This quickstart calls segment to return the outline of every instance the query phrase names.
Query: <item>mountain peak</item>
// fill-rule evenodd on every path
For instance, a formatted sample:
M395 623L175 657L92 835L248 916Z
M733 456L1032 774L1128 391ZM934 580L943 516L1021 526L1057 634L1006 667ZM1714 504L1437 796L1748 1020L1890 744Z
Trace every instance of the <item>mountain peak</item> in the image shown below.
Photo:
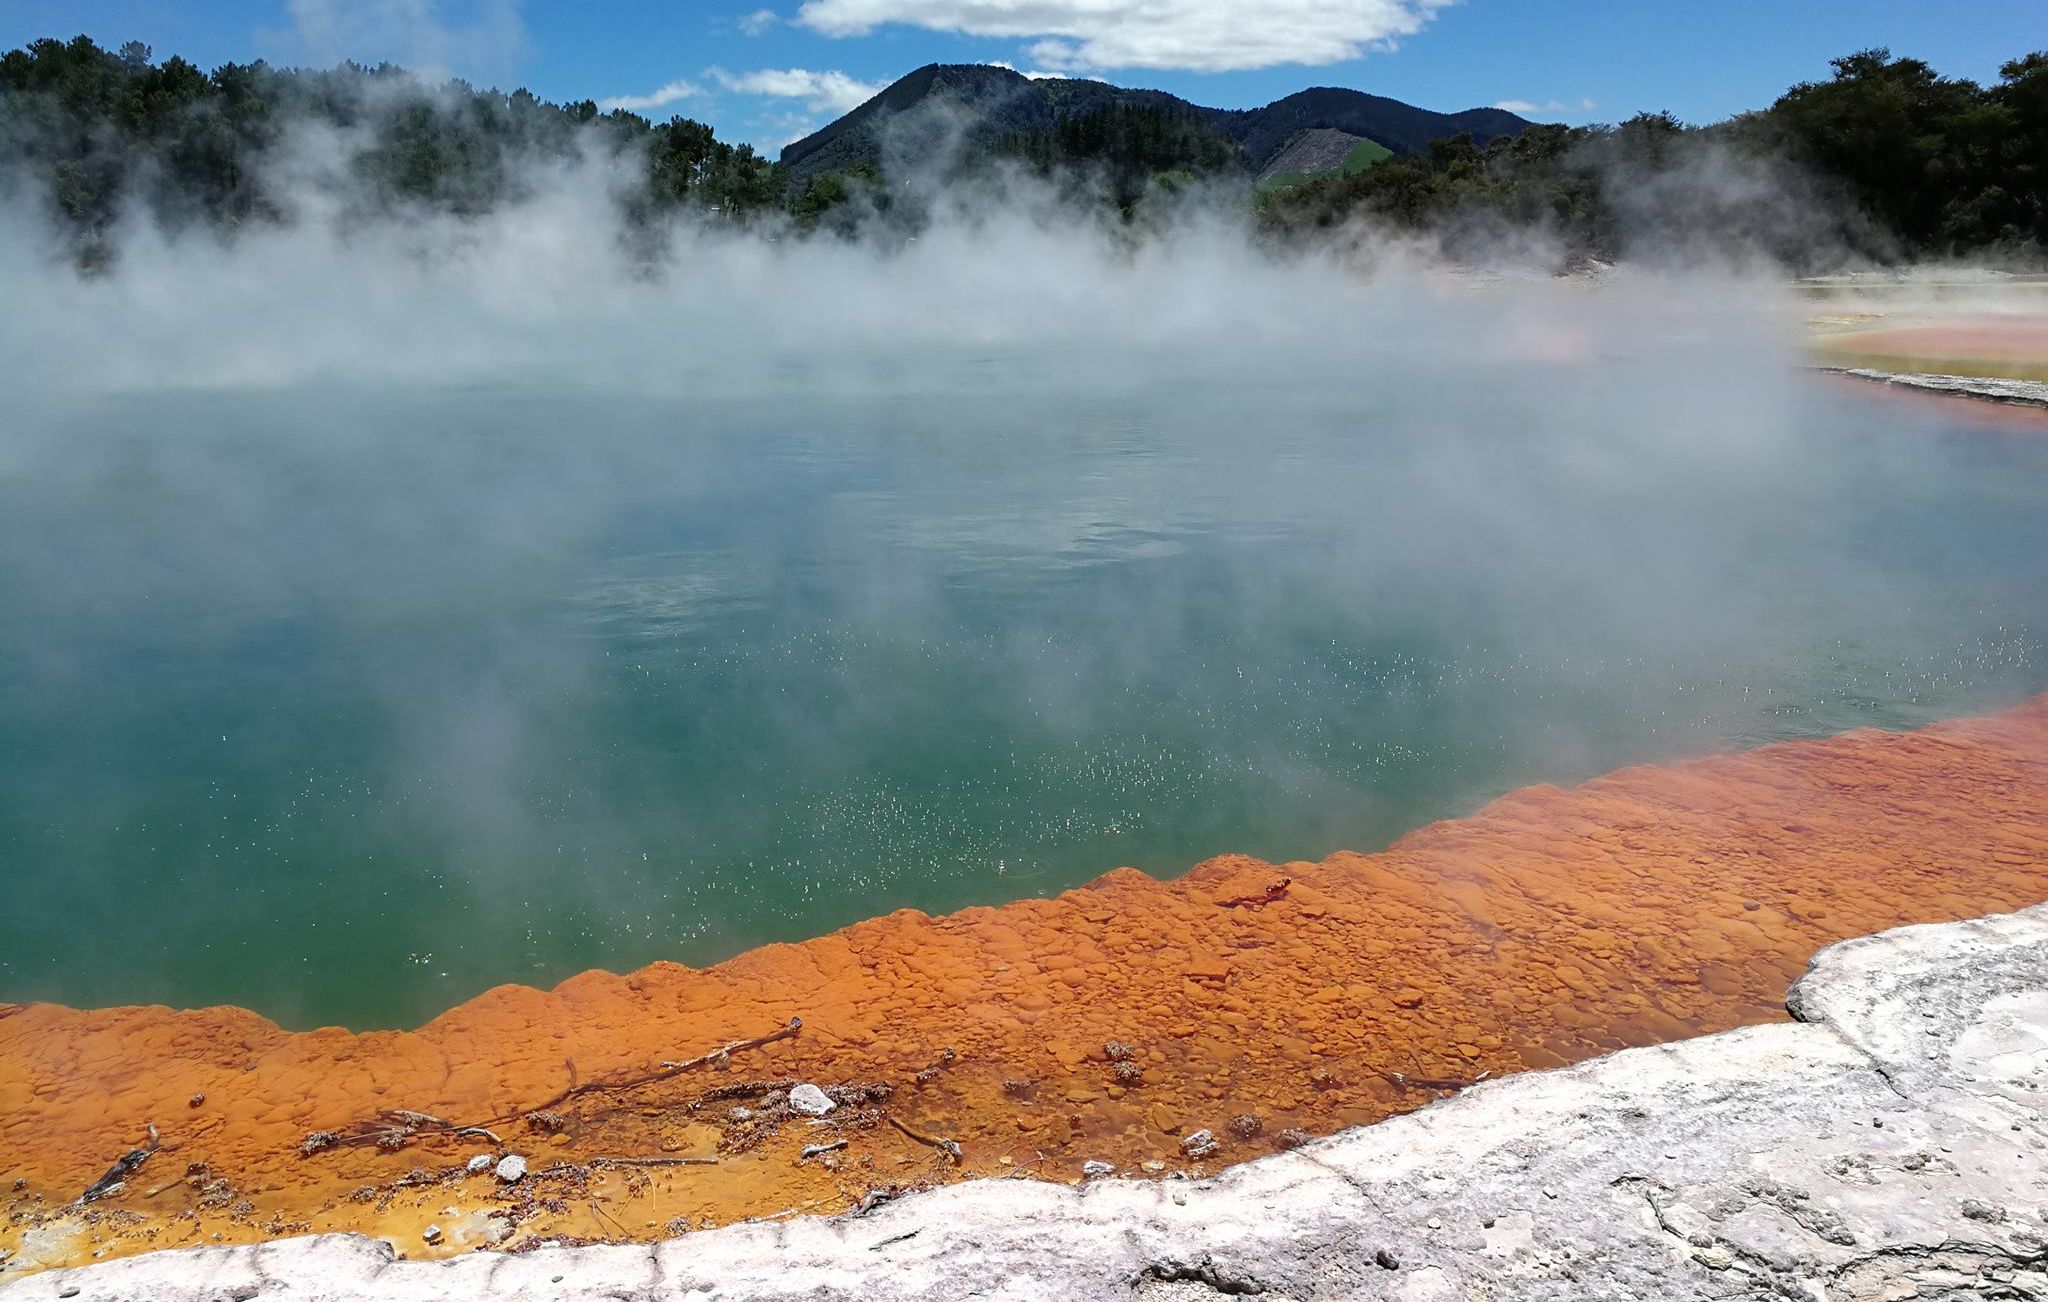
M825 173L882 161L891 119L927 106L957 114L965 132L986 135L1051 131L1060 121L1119 105L1137 105L1196 117L1243 149L1255 170L1263 168L1304 130L1338 130L1375 143L1395 153L1420 152L1433 140L1469 131L1481 144L1500 136L1516 134L1530 123L1504 110L1482 108L1447 115L1345 87L1308 87L1258 109L1230 110L1203 107L1159 90L1125 88L1080 78L1032 78L997 64L933 64L913 70L835 122L783 149L781 159L799 185Z

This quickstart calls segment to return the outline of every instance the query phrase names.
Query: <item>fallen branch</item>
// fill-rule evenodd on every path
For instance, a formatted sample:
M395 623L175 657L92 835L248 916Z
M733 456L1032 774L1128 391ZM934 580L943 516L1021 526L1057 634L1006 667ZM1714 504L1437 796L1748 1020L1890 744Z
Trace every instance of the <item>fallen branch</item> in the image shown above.
M701 1165L710 1166L719 1164L720 1158L689 1156L685 1157L599 1157L588 1159L585 1164L594 1167L667 1167Z
M945 1153L956 1166L962 1164L963 1156L961 1145L954 1139L931 1136L919 1132L893 1116L884 1118L896 1129L917 1143L933 1148Z
M419 1137L483 1137L502 1147L505 1143L490 1127L526 1118L551 1134L566 1130L569 1119L551 1111L566 1102L588 1094L620 1092L668 1079L683 1071L726 1060L731 1054L771 1044L797 1035L803 1027L802 1018L792 1016L787 1025L763 1036L729 1043L696 1058L684 1061L663 1061L655 1070L580 1082L573 1061L566 1061L571 1083L554 1096L537 1105L527 1107L474 1124L460 1125L430 1114L404 1109L385 1109L374 1119L356 1122L345 1130L312 1132L298 1145L302 1155L309 1156L329 1148L368 1145L394 1150ZM680 1159L662 1164L689 1164Z
M876 1251L887 1246L902 1242L914 1237L922 1231L919 1229L914 1229L883 1239L869 1246L869 1251Z
M630 1234L619 1221L603 1212L596 1200L592 1198L587 1204L593 1218L601 1227L608 1224L611 1228L607 1232L613 1234L618 1240L630 1239Z
M1462 1091L1480 1082L1476 1080L1465 1080L1411 1076L1395 1071L1387 1071L1380 1074L1398 1089L1417 1089L1439 1091Z
M787 1026L769 1034L751 1039L732 1042L693 1059L681 1061L662 1061L661 1067L672 1073L691 1069L724 1060L732 1053L761 1047L796 1035L802 1028L801 1017L792 1017Z
M845 1139L839 1139L831 1142L804 1146L800 1153L799 1163L827 1153L848 1148L849 1141Z
M308 1134L299 1146L302 1154L308 1156L328 1148L370 1145L395 1150L422 1134L456 1136L481 1133L500 1143L496 1135L482 1127L459 1127L443 1118L420 1112L403 1109L387 1109L379 1112L376 1119L356 1122L346 1131L318 1131Z
M1256 894L1241 896L1219 901L1219 907L1228 908L1238 907L1255 908L1263 907L1283 898L1292 883L1292 877L1283 877Z
M1048 1155L1040 1150L1033 1159L1018 1164L1004 1175L1003 1179L1024 1178L1024 1174L1027 1170L1048 1160Z
M667 1079L682 1071L722 1060L733 1053L759 1047L795 1036L802 1030L801 1017L792 1017L786 1026L764 1036L730 1043L697 1058L680 1062L663 1061L656 1070L622 1077L606 1078L584 1082L572 1084L546 1101L500 1117L491 1118L485 1125L508 1121L532 1114L549 1111L570 1100L590 1093L623 1091Z
M107 1171L81 1194L77 1204L83 1205L116 1192L125 1184L127 1178L159 1149L161 1141L159 1131L153 1122L147 1125L147 1147L133 1148L117 1158Z

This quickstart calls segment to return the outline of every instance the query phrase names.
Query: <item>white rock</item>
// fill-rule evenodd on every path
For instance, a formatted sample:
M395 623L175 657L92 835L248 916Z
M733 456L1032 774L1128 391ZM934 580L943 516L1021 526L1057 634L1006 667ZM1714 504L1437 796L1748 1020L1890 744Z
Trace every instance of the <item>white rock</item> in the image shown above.
M1113 1164L1105 1161L1091 1159L1084 1162L1082 1169L1083 1174L1090 1177L1113 1174L1116 1168Z
M467 1173L473 1175L480 1174L490 1169L494 1164L494 1158L489 1153L481 1153L473 1156L466 1162L465 1169Z
M792 1088L787 1101L792 1109L805 1115L816 1117L824 1116L835 1109L836 1105L816 1084L804 1083Z
M508 1155L497 1163L495 1170L498 1179L508 1184L519 1181L527 1173L527 1162L524 1157L517 1155Z

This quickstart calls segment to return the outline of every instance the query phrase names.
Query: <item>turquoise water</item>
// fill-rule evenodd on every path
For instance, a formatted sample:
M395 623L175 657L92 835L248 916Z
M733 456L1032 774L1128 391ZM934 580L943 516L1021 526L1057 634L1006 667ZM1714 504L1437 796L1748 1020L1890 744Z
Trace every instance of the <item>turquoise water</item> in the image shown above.
M1590 372L1560 399L1553 378L1499 367L1481 383L1163 386L1064 399L993 374L939 387L725 401L507 389L148 394L41 403L18 415L0 476L0 999L250 1005L291 1024L410 1025L487 986L666 958L698 964L902 907L939 911L1062 890L1124 863L1167 875L1225 850L1283 859L1372 847L1530 781L1570 782L1625 763L2001 707L2048 686L2048 440L1781 380L1749 409L1716 376L1650 404L1625 368Z

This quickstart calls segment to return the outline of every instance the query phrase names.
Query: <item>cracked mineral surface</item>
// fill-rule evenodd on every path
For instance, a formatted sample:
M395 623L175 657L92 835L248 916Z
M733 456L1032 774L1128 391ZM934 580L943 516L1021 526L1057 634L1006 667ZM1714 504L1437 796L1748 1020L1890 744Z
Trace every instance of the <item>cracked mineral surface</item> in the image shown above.
M752 1296L873 1295L885 1264L906 1296L942 1296L960 1267L995 1272L1050 1255L1078 1263L1055 1292L1260 1290L1281 1295L1455 1295L1482 1264L1563 1297L1575 1272L1642 1271L1638 1296L1727 1294L1755 1284L1875 1297L1904 1271L1968 1280L2036 1269L2040 991L2037 918L1843 945L1793 997L1808 1025L1785 1023L1786 988L1821 946L1906 922L1964 918L2048 897L2048 699L1903 735L1866 731L1513 793L1469 818L1421 829L1384 852L1281 865L1223 857L1165 883L1125 869L1062 896L936 918L904 912L697 971L662 963L625 976L588 972L549 992L501 986L410 1033L287 1032L242 1009L0 1007L0 1278L144 1251L347 1230L384 1240L322 1238L192 1261L280 1296L379 1296L414 1279L388 1258L459 1257L465 1286L513 1296L574 1296L586 1275L667 1290L739 1278ZM753 1217L771 1223L667 1246L563 1252L553 1245L656 1240ZM1128 1176L1210 1173L1286 1150L1209 1182L1081 1180L1089 1162ZM1500 1084L1491 1079L1668 1040L1677 1046ZM117 1277L47 1273L21 1283L22 1297ZM145 1153L103 1197L75 1200L137 1149ZM1483 1082L1485 1086L1391 1126L1353 1131ZM822 1117L791 1106L804 1083L835 1103ZM1023 1176L923 1196L922 1187L988 1176ZM786 1285L760 1264L780 1252L797 1264ZM978 1262L957 1247L971 1231L990 1236ZM1954 1213L1950 1238L1914 1237Z

